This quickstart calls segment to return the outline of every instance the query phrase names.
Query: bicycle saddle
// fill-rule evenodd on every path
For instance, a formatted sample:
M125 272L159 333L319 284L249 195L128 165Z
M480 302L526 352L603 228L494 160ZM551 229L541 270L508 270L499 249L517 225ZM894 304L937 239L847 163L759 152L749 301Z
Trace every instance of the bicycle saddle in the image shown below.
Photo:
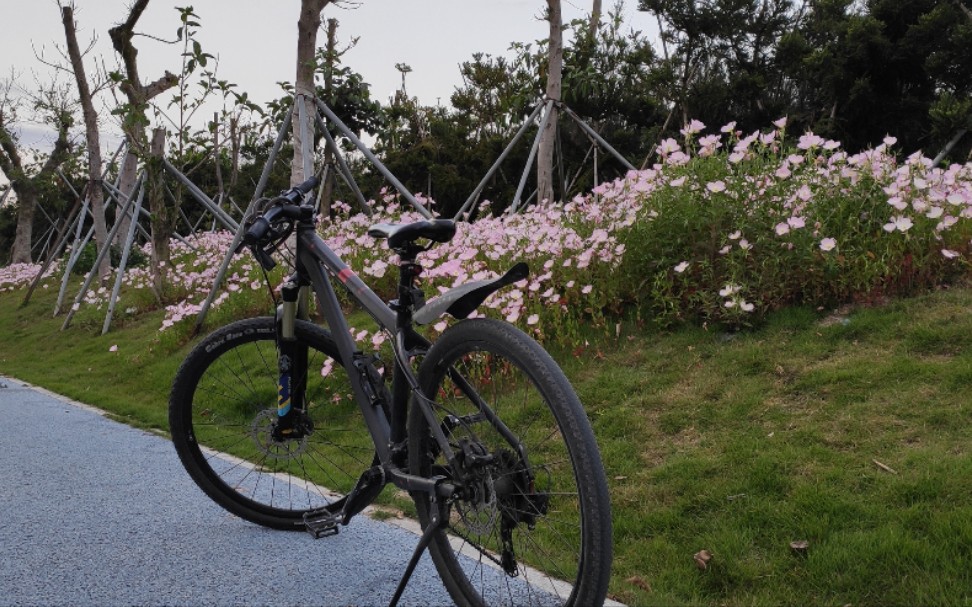
M398 249L406 245L414 243L418 239L425 238L440 243L449 242L454 236L456 232L455 222L447 219L438 219L429 221L424 220L406 224L377 223L368 229L368 235L377 238L387 239L389 248Z

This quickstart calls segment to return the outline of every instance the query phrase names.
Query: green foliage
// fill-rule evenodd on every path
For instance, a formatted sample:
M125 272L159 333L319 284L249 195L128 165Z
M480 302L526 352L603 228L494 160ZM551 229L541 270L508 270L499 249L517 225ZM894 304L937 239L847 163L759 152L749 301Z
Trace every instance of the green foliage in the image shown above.
M78 275L85 275L91 271L98 254L96 244L89 241L81 251L71 272ZM140 268L148 265L149 258L139 247L135 246L130 249L126 265L127 268ZM117 268L120 263L122 253L122 249L117 245L111 245L109 252L112 267Z
M972 227L955 219L942 220L952 207L942 210L930 195L939 179L952 180L942 172L932 175L917 156L900 166L884 147L853 157L837 150L835 143L808 135L801 138L802 150L790 147L782 130L748 136L731 135L724 150L716 151L713 137L690 161L670 140L665 164L607 192L615 201L633 197L641 201L638 216L620 238L628 246L620 273L628 298L648 308L647 315L664 323L686 320L715 321L735 325L753 322L765 313L790 305L832 306L849 301L870 302L947 283L964 269L951 260L967 250Z

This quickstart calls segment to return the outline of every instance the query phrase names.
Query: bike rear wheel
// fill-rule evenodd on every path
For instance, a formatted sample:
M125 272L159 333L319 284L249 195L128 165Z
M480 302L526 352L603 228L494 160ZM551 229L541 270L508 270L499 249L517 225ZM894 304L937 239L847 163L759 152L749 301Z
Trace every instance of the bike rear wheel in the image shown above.
M426 476L444 475L463 487L462 494L448 505L450 523L430 543L430 552L445 586L459 605L511 604L600 605L605 599L611 564L611 515L605 475L591 427L577 397L559 367L536 342L513 326L495 320L465 320L448 329L431 347L420 366L419 379L424 394L434 397L434 413L452 448L465 463L459 472L450 468L434 439L422 408L413 403L409 415L409 462L412 472ZM432 504L427 494L415 493L414 497L422 528L429 526Z
M303 437L276 441L271 434L277 419L278 358L273 318L263 317L235 322L212 333L196 346L178 370L170 396L169 417L173 443L187 472L208 496L231 513L258 524L279 529L304 529L303 514L323 509L339 511L346 493L353 487L361 472L373 464L374 446L362 420L334 342L327 331L311 323L297 320L296 335L298 347L307 349L307 369L292 371L292 391L303 390L310 431Z

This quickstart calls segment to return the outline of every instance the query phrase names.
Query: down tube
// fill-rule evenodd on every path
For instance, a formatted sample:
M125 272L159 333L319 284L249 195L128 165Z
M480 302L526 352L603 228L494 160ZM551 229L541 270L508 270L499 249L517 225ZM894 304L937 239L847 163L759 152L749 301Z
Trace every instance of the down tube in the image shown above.
M305 269L313 284L324 316L345 366L355 397L375 446L379 459L383 463L387 463L390 458L389 442L390 436L390 427L388 419L381 407L372 405L363 386L363 380L353 362L356 356L361 355L351 336L344 318L335 292L319 261L317 253L320 249L311 249L304 247L299 249L301 255L299 263ZM324 243L315 237L328 253L340 264L344 265ZM377 299L374 292L367 291Z

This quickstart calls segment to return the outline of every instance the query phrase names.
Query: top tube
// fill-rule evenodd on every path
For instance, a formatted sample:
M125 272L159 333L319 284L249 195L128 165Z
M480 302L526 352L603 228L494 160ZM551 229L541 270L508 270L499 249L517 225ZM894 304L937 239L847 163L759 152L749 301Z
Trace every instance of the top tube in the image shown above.
M383 329L394 330L396 323L396 315L381 298L370 289L360 278L323 240L313 229L298 230L298 238L302 247L298 245L298 251L302 250L341 282L352 295ZM305 267L309 265L305 260Z

